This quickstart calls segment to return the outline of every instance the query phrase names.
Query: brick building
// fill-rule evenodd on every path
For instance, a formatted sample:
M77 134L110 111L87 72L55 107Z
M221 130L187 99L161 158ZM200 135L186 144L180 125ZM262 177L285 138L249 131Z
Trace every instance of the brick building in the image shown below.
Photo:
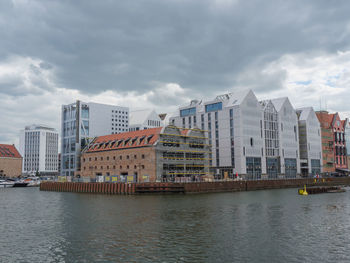
M21 175L22 169L22 157L19 153L14 145L0 144L0 177L17 177Z
M97 137L83 151L81 159L81 170L76 173L82 177L87 177L94 178L97 176L134 176L134 181L141 182L170 181L189 181L198 180L204 177L210 177L209 170L209 158L210 146L207 141L204 131L197 129L187 129L183 130L173 126L168 126Z
M323 164L323 172L327 173L338 172L346 172L348 167L347 166L346 150L345 139L344 126L345 122L341 120L338 113L330 114L326 111L320 111L316 113L321 125L322 144Z

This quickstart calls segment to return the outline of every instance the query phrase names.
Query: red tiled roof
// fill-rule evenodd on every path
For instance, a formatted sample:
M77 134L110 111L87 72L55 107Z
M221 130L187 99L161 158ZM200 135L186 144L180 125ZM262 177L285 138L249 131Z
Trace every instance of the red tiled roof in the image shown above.
M161 131L163 127L153 128L144 130L134 131L97 137L94 141L85 152L96 152L112 150L119 149L123 149L141 147L153 145L158 139Z
M330 114L327 112L316 112L316 114L318 118L321 125L322 126L324 127L324 124L327 123L327 128L331 126L333 122L334 116L336 114Z
M22 157L14 145L0 144L0 157L18 158L22 158Z

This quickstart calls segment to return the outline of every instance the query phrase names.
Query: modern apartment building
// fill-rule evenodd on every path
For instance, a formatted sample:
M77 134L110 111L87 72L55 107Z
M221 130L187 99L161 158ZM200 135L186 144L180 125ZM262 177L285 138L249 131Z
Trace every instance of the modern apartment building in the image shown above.
M321 129L320 124L315 112L312 107L306 107L304 108L300 108L296 110L298 118L299 134L300 161L301 167L301 175L305 177L311 175L316 175L322 173L322 168L323 163L322 154Z
M80 160L81 150L95 137L110 134L116 134L128 131L129 127L129 109L126 107L115 106L95 103L86 103L78 100L74 103L62 106L61 137L61 175L74 176L75 171L80 168Z
M159 116L154 110L148 110L141 110L131 111L129 114L129 131L133 131L142 130L146 129L159 127L164 126L162 121Z
M237 172L241 176L248 179L260 179L266 172L264 131L263 124L263 109L253 92L249 91L241 91L217 96L214 100L205 102L194 100L188 105L184 107L180 107L177 113L170 119L169 123L176 126L190 129L198 127L202 130L208 131L209 144L211 145L210 162L213 171L218 178L233 177Z
M21 131L20 136L20 152L23 157L23 161L22 170L23 174L29 174L33 175L37 173L41 175L57 175L58 171L58 132L53 128L43 125L36 125L34 124L30 126L26 126L24 130Z
M173 126L146 129L123 133L97 137L84 150L81 159L81 170L78 172L81 177L87 177L94 178L98 176L111 176L119 178L127 177L132 178L134 182L176 181L179 182L201 180L206 177L210 177L209 170L209 146L206 141L205 132L198 130L182 130Z
M287 97L272 99L271 101L277 111L279 146L280 173L282 177L287 178L293 178L297 177L300 173L300 160L299 147L298 124L298 118L295 110Z

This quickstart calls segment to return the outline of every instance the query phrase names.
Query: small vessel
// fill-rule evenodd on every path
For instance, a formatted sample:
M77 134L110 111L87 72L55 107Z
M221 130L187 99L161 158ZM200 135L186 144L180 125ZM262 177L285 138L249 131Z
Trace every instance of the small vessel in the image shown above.
M36 177L30 177L28 178L23 181L29 184L27 186L29 187L40 186L40 178Z
M28 187L26 186L30 183L26 182L25 182L21 180L22 181L15 181L13 185L13 187Z
M304 195L304 196L308 195L307 188L306 190L306 185L304 185L304 189L298 189L298 190L299 195Z
M9 188L14 186L14 182L12 181L0 180L0 188Z

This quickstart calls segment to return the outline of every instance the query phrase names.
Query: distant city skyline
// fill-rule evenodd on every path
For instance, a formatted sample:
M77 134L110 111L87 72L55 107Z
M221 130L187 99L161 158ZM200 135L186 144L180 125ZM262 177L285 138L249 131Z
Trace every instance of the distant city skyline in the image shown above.
M337 0L337 5L329 1L253 1L231 0L176 1L131 1L102 3L91 1L64 2L60 1L13 1L0 2L0 27L2 34L0 45L0 143L18 144L20 130L33 123L45 124L60 131L61 106L76 100L126 106L133 110L141 108L154 109L159 113L170 113L193 99L213 99L216 95L251 88L260 100L287 96L295 108L311 106L316 110L327 108L330 112L339 112L342 119L350 116L348 102L350 98L350 29L349 24L350 2Z

